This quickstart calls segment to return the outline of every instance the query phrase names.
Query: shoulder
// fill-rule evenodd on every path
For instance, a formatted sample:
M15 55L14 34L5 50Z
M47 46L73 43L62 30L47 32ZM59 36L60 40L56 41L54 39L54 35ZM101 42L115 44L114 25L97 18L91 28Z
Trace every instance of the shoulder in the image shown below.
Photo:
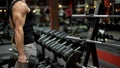
M26 12L27 11L27 7L26 3L22 2L23 1L18 1L13 7L13 11Z

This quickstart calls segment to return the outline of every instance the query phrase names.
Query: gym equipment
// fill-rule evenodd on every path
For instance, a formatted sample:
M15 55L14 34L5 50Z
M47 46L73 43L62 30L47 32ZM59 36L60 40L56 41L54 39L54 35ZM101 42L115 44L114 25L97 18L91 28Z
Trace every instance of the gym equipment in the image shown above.
M60 39L56 40L58 41L51 42L54 44L51 44L47 45L48 49L51 49L55 46L60 42Z
M85 39L80 39L79 37L67 36L66 38L73 40L85 41L91 43L99 44L103 45L116 47L120 47L120 45L117 44L107 43L102 42L98 41L91 40Z
M106 33L102 33L98 32L97 40L98 38L103 39L103 42L105 42L105 39L111 39L109 40L119 41L119 39L115 39L114 36Z
M97 17L95 18L99 17L97 18L104 17L102 18L109 17L120 17L120 15L96 15L90 14L92 15L88 15L82 14L84 15L80 14L73 14L72 17Z
M75 59L75 60L73 64L72 62L69 62L74 65L74 63L81 63L80 62L81 56L82 56L82 52L79 51L80 48L81 50L81 46L80 46L73 44L73 42L69 40L65 39L65 38L67 35L65 32L57 31L52 30L48 32L46 30L42 30L42 32L37 34L40 34L38 41L38 45L39 43L42 48L42 50L44 57L47 56L51 57L50 58L50 60L52 63L53 65L55 63L55 66L58 66L56 65L57 61L57 56L58 58L62 58L62 60L66 62L64 62L65 64L59 66L67 67L66 66L67 62L71 61L71 57L72 58ZM47 55L51 53L53 55ZM41 67L45 65L39 65ZM78 54L79 57L77 57ZM54 62L54 63L52 62L53 60ZM50 66L52 65L47 65ZM38 32L40 32L39 30ZM68 59L69 57L69 61Z
M0 68L4 68L2 66L10 63L10 56L1 56L0 59ZM11 68L10 64L9 66L8 64L8 68ZM13 60L13 62L14 62L14 61Z
M81 52L77 52L73 53L69 56L67 61L66 62L66 68L81 68L80 64L81 62L81 56L82 56Z
M65 42L61 44L56 45L58 46L53 47L54 51L56 51L57 53L61 53L57 51L59 50L59 49L67 45L64 45L68 42ZM71 43L71 45L72 45L72 44ZM69 46L69 45L68 44L68 46Z
M9 64L10 66L14 66L18 58L18 56L17 58L18 54L16 50L12 48L11 50L11 48L9 49L11 52L11 56L9 57L10 61L9 60L10 63ZM38 60L36 56L31 55L28 59L28 64L34 65L38 64Z
M60 44L59 43L56 45L50 48L56 51L56 49L61 47L67 43L68 42L62 42L64 43Z
M98 3L97 3L96 7L93 12L93 13L88 15L84 14L83 15L79 14L75 14L75 13L76 12L72 12L74 13L72 16L74 18L82 18L82 17L87 19L88 18L92 19L90 20L91 24L89 29L87 39L81 39L78 37L72 38L74 37L67 37L68 39L81 41L85 41L87 44L87 50L85 59L83 63L83 66L87 67L88 65L87 66L89 59L89 57L92 56L93 64L93 66L97 67L98 68L99 68L98 57L97 58L96 48L96 44L108 45L111 46L120 47L120 45L108 43L98 42L100 41L95 41L96 37L96 35L97 35L99 30L99 26L100 18L113 18L114 20L115 17L119 18L120 16L120 15L103 15L100 13L101 8L100 7L100 6L102 2L102 0ZM76 1L73 1L74 5L73 3L73 8L75 11L76 3L75 5ZM112 39L114 37L111 36L109 36L107 37ZM114 6L113 4L112 6ZM114 12L112 13L114 14Z
M71 44L67 46L63 46L60 48L56 49L57 54L58 53L62 53L61 52L66 49L71 49L69 47L73 46L73 44Z
M77 16L73 15L71 16L73 17L91 17L89 18L93 20L89 21L91 22L90 28L88 32L88 36L87 39L82 39L75 37L68 36L67 34L62 33L59 31L47 30L49 31L45 30L47 29L39 31L40 33L40 38L38 40L39 43L42 48L43 54L43 55L51 57L50 53L52 53L52 55L53 59L48 60L53 64L57 64L57 63L64 66L64 64L66 68L81 68L82 66L80 65L81 59L82 54L85 49L86 49L86 53L85 58L83 64L83 66L87 67L88 66L87 63L88 65L89 56L92 56L93 64L93 66L100 68L99 67L98 59L96 51L96 46L95 44L109 45L109 43L105 43L97 41L93 41L96 39L96 35L97 35L99 30L99 26L98 21L99 23L99 17L115 17L115 14L114 16L110 15L98 15L99 12L96 12L96 13L89 15L82 15L84 16L76 15ZM112 35L106 35L102 37L106 38L104 37L106 37L110 39L113 39ZM61 61L57 59L59 58L63 59L63 64L60 64ZM75 46L76 42L73 42L74 41L74 40L79 42L77 46ZM73 40L73 41L71 42L70 42L66 39ZM114 45L117 47L119 47L119 45ZM47 65L48 67L52 65ZM84 50L85 45L86 47ZM41 67L43 66L44 67L42 64ZM49 54L46 53L48 52ZM98 7L97 9L99 9Z

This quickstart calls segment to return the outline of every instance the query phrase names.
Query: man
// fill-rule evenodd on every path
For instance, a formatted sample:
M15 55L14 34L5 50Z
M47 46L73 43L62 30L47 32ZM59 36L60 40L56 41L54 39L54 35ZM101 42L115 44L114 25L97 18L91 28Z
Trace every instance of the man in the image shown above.
M32 25L33 25L31 21L29 20L31 16L30 17L29 11L30 13L30 8L27 6L26 1L27 0L16 0L12 1L12 2L9 8L9 17L10 25L14 32L14 42L16 46L16 48L18 52L18 60L16 64L16 68L25 68L25 66L21 64L27 63L28 60L27 60L30 56L31 55L36 56L36 49L33 42L34 42L33 33L33 29ZM31 67L34 66L33 64L32 66L28 67L34 68L35 67Z

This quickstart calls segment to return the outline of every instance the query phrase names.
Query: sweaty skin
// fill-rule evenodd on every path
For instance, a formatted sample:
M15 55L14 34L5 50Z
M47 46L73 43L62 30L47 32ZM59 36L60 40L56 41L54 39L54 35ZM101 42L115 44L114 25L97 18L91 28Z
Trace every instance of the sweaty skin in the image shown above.
M23 0L16 2L12 9L13 18L11 19L9 16L10 26L14 31L15 33L15 41L16 47L18 51L18 55L19 53L18 58L18 62L25 63L27 58L25 53L24 50L24 34L23 29L25 22L26 18L26 14L30 12L30 10L24 0Z

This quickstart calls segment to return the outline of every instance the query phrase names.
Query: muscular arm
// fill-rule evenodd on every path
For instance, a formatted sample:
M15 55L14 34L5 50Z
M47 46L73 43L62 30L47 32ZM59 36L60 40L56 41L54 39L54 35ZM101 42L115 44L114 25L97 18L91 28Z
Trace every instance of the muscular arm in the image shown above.
M18 52L20 55L24 55L24 46L23 48L24 44L24 38L23 25L24 22L22 20L22 15L18 12L16 13L15 14L15 18L13 18L13 19L15 23L15 30L14 28L15 34L15 41Z
M18 62L25 63L26 63L27 56L26 55L24 51L24 33L23 28L25 23L26 15L29 11L29 9L26 3L25 3L21 1L17 1L19 2L15 3L12 9L13 18L10 18L9 16L10 27L14 30L15 36L15 41L16 47L18 51Z
M23 29L25 22L27 12L25 11L27 11L26 8L27 8L26 5L20 2L21 3L19 3L14 6L12 12L13 10L13 22L15 25L14 32L15 30L15 39L16 47L18 51L18 54L21 55L25 55L24 50L24 34Z

